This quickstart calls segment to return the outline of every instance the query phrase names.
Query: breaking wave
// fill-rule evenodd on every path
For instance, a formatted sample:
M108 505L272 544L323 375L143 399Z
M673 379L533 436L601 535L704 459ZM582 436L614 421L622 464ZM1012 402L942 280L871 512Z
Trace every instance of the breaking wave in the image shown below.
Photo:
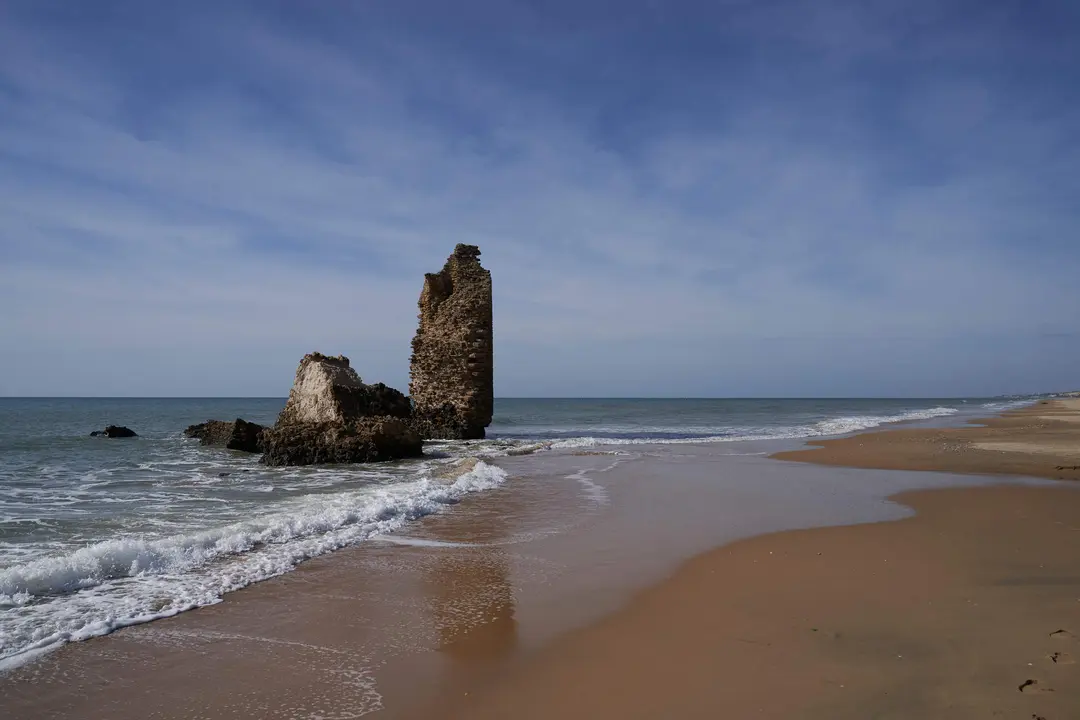
M555 449L582 448L603 445L692 444L782 439L792 439L841 435L869 429L891 423L917 421L953 415L959 411L955 408L935 407L887 415L870 415L848 416L818 421L808 425L764 428L743 428L736 430L725 428L711 429L707 428L651 429L654 437L626 437L595 435L568 438L550 441L548 447ZM594 432L604 432L603 428L593 428ZM698 430L700 434L691 434L691 430Z
M504 470L478 460L455 477L433 477L350 492L304 496L286 510L204 531L150 540L127 538L95 543L63 555L43 558L0 570L0 669L10 668L54 646L112 632L121 627L167 617L192 608L219 602L225 593L291 570L302 561L394 530L411 521L435 512L471 493L494 489L506 480Z

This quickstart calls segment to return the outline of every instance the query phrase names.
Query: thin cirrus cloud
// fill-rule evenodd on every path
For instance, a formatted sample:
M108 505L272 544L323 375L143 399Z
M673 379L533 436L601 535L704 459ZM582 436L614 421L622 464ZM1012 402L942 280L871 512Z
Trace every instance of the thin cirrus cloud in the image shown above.
M457 241L479 244L495 278L498 395L960 395L1049 390L1080 383L1080 289L1065 271L1078 266L1079 60L1065 30L1080 23L1067 4L729 2L721 3L548 3L368 3L328 6L198 2L167 8L135 3L7 3L0 19L0 393L18 395L284 395L298 356L313 349L349 354L364 376L404 387L421 273L437 269Z

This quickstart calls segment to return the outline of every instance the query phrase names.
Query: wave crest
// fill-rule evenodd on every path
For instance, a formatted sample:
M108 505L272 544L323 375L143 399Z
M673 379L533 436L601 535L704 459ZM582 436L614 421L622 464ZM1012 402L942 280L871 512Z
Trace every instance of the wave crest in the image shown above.
M409 521L431 514L469 494L497 488L508 477L502 469L477 459L447 476L426 476L416 481L353 492L306 496L291 509L193 534L181 534L158 539L128 538L99 542L61 556L48 557L0 570L0 607L18 608L18 613L0 613L0 669L17 664L20 657L28 659L32 651L73 640L79 640L219 601L223 594L292 569L300 561L397 529ZM121 582L124 592L113 592Z

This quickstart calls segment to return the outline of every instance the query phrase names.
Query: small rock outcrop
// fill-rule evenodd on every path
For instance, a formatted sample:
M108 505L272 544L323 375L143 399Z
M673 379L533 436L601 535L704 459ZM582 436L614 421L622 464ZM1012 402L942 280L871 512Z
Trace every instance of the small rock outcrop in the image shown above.
M416 432L403 420L387 416L359 419L346 423L296 423L272 427L264 436L264 454L262 460L265 464L272 466L375 462L422 456L422 442Z
M312 353L302 358L288 400L275 425L262 433L263 462L269 465L302 465L324 463L370 462L422 456L422 439L408 424L411 408L408 398L398 391L383 384L365 385L346 357Z
M190 426L183 432L186 437L199 439L202 446L213 446L251 453L263 452L262 434L266 430L264 426L238 418L232 422L212 420L199 424Z
M134 431L124 426L109 425L102 431L94 431L90 433L90 437L124 438L139 437Z
M327 356L320 353L311 353L302 359L285 407L279 416L277 425L296 423L344 423L361 417L384 416L407 418L412 414L409 399L399 391L382 384L364 384L345 356Z
M410 391L413 407L412 425L422 437L436 439L482 439L493 417L493 344L491 275L479 262L480 250L477 246L458 244L440 273L427 273L419 302L419 328L413 341L410 374Z

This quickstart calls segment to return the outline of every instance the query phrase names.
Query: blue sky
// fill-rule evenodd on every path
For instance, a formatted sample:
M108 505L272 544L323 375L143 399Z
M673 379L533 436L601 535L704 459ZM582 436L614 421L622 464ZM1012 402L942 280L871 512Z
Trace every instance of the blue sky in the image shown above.
M993 395L1080 387L1080 92L1080 6L1075 2L832 1L572 2L70 2L5 0L0 9L0 395L285 395L304 352L346 353L365 379L405 387L422 272L437 270L457 242L478 244L495 284L496 394L503 396Z

